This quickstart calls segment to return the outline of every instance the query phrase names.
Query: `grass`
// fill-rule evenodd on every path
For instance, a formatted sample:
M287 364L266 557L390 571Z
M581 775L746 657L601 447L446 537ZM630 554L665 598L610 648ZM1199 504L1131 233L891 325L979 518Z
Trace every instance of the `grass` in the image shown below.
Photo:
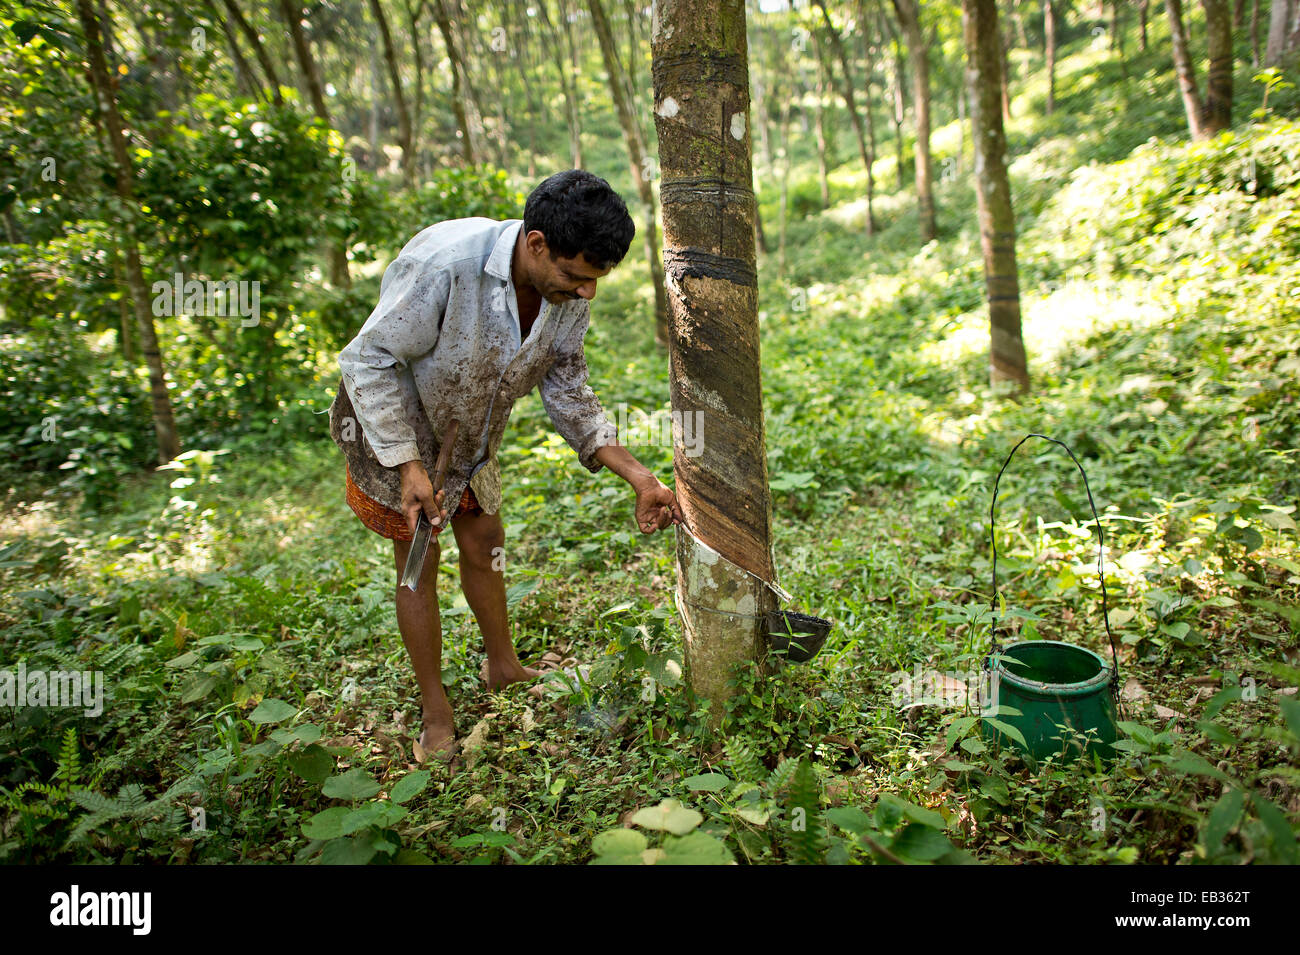
M362 528L343 502L340 458L324 433L285 433L273 448L249 441L129 483L113 509L86 517L56 499L11 508L0 534L6 657L37 667L104 671L109 689L102 718L36 707L0 712L0 770L5 796L0 852L7 861L351 861L588 862L597 837L667 798L699 810L699 830L740 861L1293 862L1300 809L1294 688L1300 680L1300 564L1293 513L1300 494L1297 287L1295 124L1275 123L1207 147L1183 147L1166 76L1149 114L1117 126L1108 99L1142 103L1103 52L1084 46L1062 61L1059 113L1042 120L1033 83L1017 101L1012 171L1022 206L1021 286L1034 392L1015 404L987 388L982 279L968 178L940 185L941 241L919 249L909 196L881 196L882 233L867 242L854 219L852 166L834 172L835 208L791 222L789 274L760 269L764 378L777 566L798 607L836 621L820 657L760 682L743 673L720 734L711 734L682 687L671 540L636 532L630 492L608 474L588 475L552 431L535 394L517 404L501 454L512 623L522 659L552 652L592 665L584 680L551 683L545 701L478 685L479 635L458 591L455 546L443 547L444 674L461 731L476 743L458 772L413 770L409 742L419 703L394 619L392 548ZM1121 755L1113 766L1025 761L986 742L960 706L918 705L909 674L966 674L989 648L989 499L993 477L1011 445L1030 430L1065 440L1086 466L1108 540L1105 571L1126 686ZM1095 576L1097 551L1078 478L1059 451L1027 445L1004 480L997 528L1003 622L1022 638L1063 639L1107 654ZM601 285L587 346L593 386L607 407L665 405L667 361L655 351L639 242L629 261ZM1271 194L1234 188L1232 168L1246 152L1270 158ZM670 449L639 448L638 456L667 480ZM815 195L815 167L804 158L791 181ZM1161 132L1157 144L1115 140L1119 128ZM1129 84L1155 83L1141 59L1129 64ZM333 389L324 375L316 409L326 408ZM951 129L938 129L938 148L955 148ZM655 852L685 851L669 836Z

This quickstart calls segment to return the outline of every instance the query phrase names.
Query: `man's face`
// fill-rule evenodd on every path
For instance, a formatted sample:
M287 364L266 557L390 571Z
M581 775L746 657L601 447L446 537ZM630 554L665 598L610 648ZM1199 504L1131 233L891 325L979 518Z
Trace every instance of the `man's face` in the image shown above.
M537 258L537 274L534 279L536 287L545 300L552 304L559 304L580 298L590 300L595 297L597 280L609 274L612 268L598 269L581 253L573 258L552 255L542 239L540 254Z

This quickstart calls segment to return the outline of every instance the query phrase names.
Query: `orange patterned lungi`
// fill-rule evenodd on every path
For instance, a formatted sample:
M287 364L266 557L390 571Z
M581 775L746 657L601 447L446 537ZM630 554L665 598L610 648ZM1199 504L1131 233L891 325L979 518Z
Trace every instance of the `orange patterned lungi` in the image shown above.
M366 527L388 539L408 541L413 539L404 515L375 501L358 488L351 478L350 469L345 467L346 479L346 497L347 503ZM451 518L467 514L471 515L484 513L471 489L467 485L457 506L450 514Z

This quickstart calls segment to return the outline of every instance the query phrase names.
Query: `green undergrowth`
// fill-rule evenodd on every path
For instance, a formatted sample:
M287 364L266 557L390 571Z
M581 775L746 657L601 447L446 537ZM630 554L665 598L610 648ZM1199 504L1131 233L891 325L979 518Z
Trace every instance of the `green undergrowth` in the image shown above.
M1014 403L989 391L981 274L967 179L943 186L944 240L918 250L904 201L872 242L828 212L793 221L788 275L761 270L763 368L777 568L797 608L833 619L832 638L811 664L779 666L769 679L742 672L716 733L684 689L671 540L636 532L630 492L610 475L582 471L532 395L516 407L502 452L507 581L516 643L525 661L553 652L567 668L547 678L541 697L481 688L479 634L459 592L456 546L444 542L439 587L444 623L444 675L466 750L457 766L415 767L409 754L419 703L394 618L392 549L361 527L343 502L341 460L323 432L189 453L174 469L125 484L113 510L83 513L56 497L12 509L0 540L0 620L7 667L103 673L103 713L56 707L0 708L0 856L10 862L309 862L632 863L1295 862L1300 806L1300 557L1296 528L1300 443L1300 124L1275 119L1196 146L1161 139L1091 165L1064 165L1050 135L1026 132L1011 173L1051 182L1021 226L1021 278L1033 392ZM1040 441L1023 446L1003 477L995 529L988 519L993 480L1012 445L1032 430L1066 442L1085 468L1106 538L1104 573L1123 686L1119 752L1115 761L1026 760L986 739L962 695L989 648L992 615L1017 638L1067 640L1109 656L1097 577L1097 538L1081 480L1064 453ZM651 342L641 262L630 261L602 286L587 347L593 385L607 408L663 409L668 369ZM666 481L670 448L633 448ZM999 591L993 594L990 533L997 533Z

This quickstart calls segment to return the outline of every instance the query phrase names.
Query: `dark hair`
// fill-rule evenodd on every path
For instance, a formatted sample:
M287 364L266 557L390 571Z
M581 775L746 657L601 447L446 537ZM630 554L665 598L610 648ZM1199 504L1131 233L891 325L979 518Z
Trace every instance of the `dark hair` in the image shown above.
M532 191L526 201L523 222L524 232L541 231L553 256L576 258L580 253L597 269L613 268L625 257L635 232L635 225L623 200L604 179L580 169L570 169L550 176Z

